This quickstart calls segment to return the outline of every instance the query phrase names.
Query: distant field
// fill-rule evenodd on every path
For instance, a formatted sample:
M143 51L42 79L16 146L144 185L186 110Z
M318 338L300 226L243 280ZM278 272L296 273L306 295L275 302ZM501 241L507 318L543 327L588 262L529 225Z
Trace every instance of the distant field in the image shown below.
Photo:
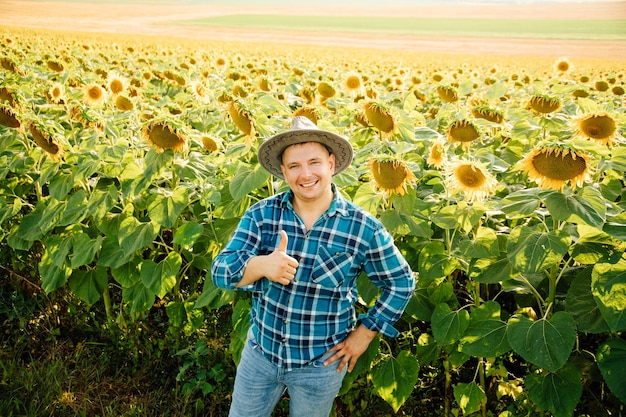
M626 19L606 20L565 20L543 19L532 20L512 19L483 19L392 17L354 16L299 16L244 14L233 14L190 20L181 20L166 23L173 25L226 27L244 29L299 30L337 32L382 33L400 35L420 35L515 38L614 40L626 40Z

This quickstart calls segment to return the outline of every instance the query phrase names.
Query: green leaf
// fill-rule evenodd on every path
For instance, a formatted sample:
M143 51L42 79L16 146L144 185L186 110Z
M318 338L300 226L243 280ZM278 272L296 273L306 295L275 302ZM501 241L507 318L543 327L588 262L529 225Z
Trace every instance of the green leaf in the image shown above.
M431 323L433 334L439 346L443 346L452 344L460 340L469 324L469 313L465 310L461 309L461 310L452 311L448 305L444 303L441 303L436 306L432 316Z
M385 210L379 217L382 223L384 224L388 231L394 235L411 235L426 238L428 238L433 234L428 223L423 221L417 222L410 214L397 210Z
M608 217L606 222L603 227L603 231L608 234L622 241L626 241L626 212L623 212L617 215Z
M445 277L452 273L459 265L458 259L449 257L446 252L442 242L435 241L431 241L423 247L419 254L417 270L420 272L419 282L420 286L427 286L432 280Z
M147 288L140 281L138 283L128 288L123 288L122 293L122 299L130 306L132 314L140 313L149 310L155 302L155 294Z
M408 351L401 351L396 358L388 357L382 360L371 372L372 380L375 393L388 403L396 413L409 397L413 390L418 378L419 364L413 355Z
M50 181L49 190L50 196L57 200L64 200L66 196L72 188L74 184L74 177L73 173L65 171L59 171Z
M106 191L97 189L93 191L87 205L87 209L92 216L97 220L103 219L117 201L118 197L118 190L115 185L111 184Z
M565 301L566 310L573 316L579 332L598 334L608 332L609 328L603 317L591 291L591 278L592 268L590 267L580 272L574 279L570 285Z
M441 349L438 345L436 341L430 334L426 333L422 333L418 338L417 343L415 347L417 357L419 361L422 365L428 365L436 361L440 358L441 354Z
M434 309L434 305L430 301L427 288L417 288L414 292L407 305L404 312L405 319L408 317L415 321L431 321L432 313Z
M144 285L160 298L163 298L175 285L177 281L177 275L180 270L182 263L182 258L177 252L170 252L165 259L157 264L151 260L146 260L141 264L140 271L141 278Z
M252 169L245 167L241 167L229 184L229 190L234 200L237 202L253 191L260 187L269 179L270 175L259 165Z
M38 269L42 282L42 289L48 294L66 284L67 281L72 273L71 268L65 263L59 266L55 264L48 254L47 250L42 256L42 258L38 265Z
M80 223L82 220L86 218L88 214L87 205L87 199L85 191L80 189L73 194L72 194L65 205L59 224L59 225L63 226Z
M482 404L486 404L487 400L486 395L480 386L474 382L469 383L459 383L455 385L453 390L455 399L462 411L465 415L474 413L480 410Z
M528 189L523 189L510 194L501 200L498 205L499 210L505 213L508 218L517 218L526 217L532 214L539 207L540 203L539 195L541 191L536 188L532 188Z
M123 249L119 244L116 238L106 237L102 243L102 247L98 256L97 265L112 268L118 268L130 261L134 257L134 252L129 252Z
M455 229L459 224L458 214L455 206L447 206L442 208L439 212L433 213L430 216L430 220L439 227L443 229Z
M577 226L578 238L570 250L571 256L578 262L582 264L593 264L601 262L613 263L618 261L621 257L623 253L623 249L616 247L615 242L610 236L596 228L594 228L584 225Z
M624 384L624 375L626 375L626 342L622 339L612 338L603 343L598 349L596 355L598 366L604 379L612 392L621 402L626 404L626 384Z
M183 302L172 302L167 305L166 310L169 319L170 319L173 326L181 328L186 335L190 335L203 325L204 317L204 313L199 309L194 309L194 301L187 301Z
M202 308L217 309L229 303L235 299L235 291L222 289L214 285L211 279L205 279L202 293L198 298L195 304L194 308Z
M626 257L622 257L619 263L614 264L606 263L598 263L593 268L591 279L591 287L592 293L603 317L613 332L622 331L626 330Z
M141 222L137 219L135 217L129 216L120 223L118 234L118 242L123 251L127 253L134 253L135 251L143 249L154 242L159 230L159 225L153 222Z
M511 349L507 339L507 324L501 320L501 316L500 305L494 301L487 301L474 310L470 316L470 322L468 327L460 341L460 350L470 355L480 357L494 357L502 355Z
M470 278L475 281L480 283L491 284L504 282L514 278L518 274L506 257L501 258L492 258L472 259L468 273Z
M557 371L544 374L528 374L524 381L530 399L543 410L548 410L556 417L571 417L580 399L582 392L582 385L579 373L573 366L568 366Z
M563 366L571 353L577 335L575 322L571 314L559 310L549 319L543 318L533 321L524 316L513 317L508 320L507 339L512 348L527 361L537 366L551 371L555 371Z
M353 199L354 203L358 205L370 213L376 215L379 206L382 200L382 195L375 190L370 182L366 182L360 186L357 190L355 195Z
M81 300L90 305L92 305L100 299L108 283L108 274L106 268L96 267L96 268L85 271L79 269L74 270L69 280L69 287Z
M464 257L469 258L482 258L498 256L499 254L499 248L497 235L493 229L486 227L479 227L472 239L464 239L459 242L459 248Z
M163 194L152 194L148 201L148 213L152 221L157 223L164 228L172 228L175 224L179 216L188 205L189 201L188 195L189 191L187 187L179 187L172 192L168 191L164 191Z
M94 239L90 239L89 235L85 233L78 233L73 238L71 262L70 264L72 269L75 269L81 266L90 264L94 259L96 254L101 248L104 240L103 236L98 236Z
M591 187L584 187L579 195L567 195L557 192L550 193L545 200L545 204L552 216L557 220L575 223L585 223L594 227L602 227L606 217L606 202L598 189Z
M174 233L173 243L177 244L185 248L191 248L204 231L204 227L200 224L193 221L190 221L185 223L176 229Z
M567 232L560 230L545 232L536 231L526 226L522 226L513 229L510 234L507 243L508 258L515 269L522 273L537 273L553 266L559 263L567 252L571 241L571 237Z
M140 258L136 259L126 263L119 267L111 269L111 273L114 279L124 288L129 288L135 285L140 282L140 275L139 270Z

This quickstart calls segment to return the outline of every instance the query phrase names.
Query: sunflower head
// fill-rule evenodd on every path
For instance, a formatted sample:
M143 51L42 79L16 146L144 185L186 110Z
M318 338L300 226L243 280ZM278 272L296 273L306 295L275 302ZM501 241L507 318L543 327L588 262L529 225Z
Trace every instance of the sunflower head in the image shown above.
M463 193L466 201L470 202L483 200L495 192L498 182L481 163L465 160L458 160L448 164L445 183L449 193L452 194Z
M121 94L116 97L115 101L115 105L118 110L123 111L130 111L134 109L134 104L132 100L128 97L125 95Z
M534 95L529 101L528 106L537 112L543 114L547 114L552 113L560 109L562 103L556 98L549 97L544 95Z
M373 178L376 187L390 195L394 194L399 195L404 195L407 191L407 183L416 180L415 176L403 161L395 160L391 160L385 157L383 158L373 158L369 160L370 172Z
M317 89L318 93L324 98L326 99L334 97L336 93L335 89L328 83L323 81L318 84Z
M61 157L62 153L62 149L58 142L51 137L47 132L38 125L32 122L28 124L28 130L36 144L48 154L53 160L57 160Z
M318 111L314 107L308 106L304 106L297 109L292 113L292 117L301 116L303 116L307 118L317 125L317 123L319 119L319 115Z
M186 144L186 140L184 136L168 125L164 122L155 122L145 126L143 130L143 135L145 139L156 147L157 151L161 152L167 149L171 149L174 151L182 151Z
M106 97L106 92L100 85L96 84L91 84L84 87L83 92L83 98L86 103L90 105L97 105L103 103Z
M246 136L246 140L251 140L256 134L253 121L253 117L251 115L247 110L243 108L241 104L236 101L231 101L228 106L228 112L231 119L240 132Z
M606 112L599 112L597 113L583 115L572 120L573 126L578 137L590 139L603 144L611 144L612 139L615 138L617 131L615 119Z
M499 124L504 121L504 117L499 111L486 106L477 106L472 109L471 112L474 117L479 118L495 123Z
M369 123L381 132L381 136L384 138L392 137L394 135L398 128L396 121L394 117L384 104L374 101L369 101L364 104L363 109Z
M522 168L527 174L529 179L533 181L539 186L546 189L562 190L568 180L572 189L583 184L588 178L590 174L589 159L587 155L580 153L559 145L548 145L532 150L521 162Z
M64 70L64 66L62 62L55 60L48 60L46 64L49 69L56 72L63 72Z
M437 87L437 93L440 98L443 102L450 103L454 103L458 101L458 94L455 88L445 85L441 85Z
M463 144L467 144L479 138L480 134L476 126L469 121L465 120L457 120L450 125L447 131L447 135L449 142L454 142Z
M64 89L63 85L57 82L53 84L53 85L48 92L49 99L52 103L57 104L62 104L64 101Z
M573 66L569 59L565 58L558 58L554 63L554 71L559 74L563 74L572 71L574 67Z
M362 79L360 75L356 73L351 73L347 75L344 81L343 86L347 94L351 96L356 96L361 95L364 90L364 87Z
M204 136L201 138L202 144L204 149L210 152L214 152L218 150L219 148L217 141L213 138L209 136Z
M14 110L10 107L6 106L0 106L0 125L10 128L14 128L19 129L21 126L21 122L18 117Z
M429 151L429 155L427 159L427 164L435 168L440 169L444 167L446 159L446 154L443 140L435 140L432 145Z

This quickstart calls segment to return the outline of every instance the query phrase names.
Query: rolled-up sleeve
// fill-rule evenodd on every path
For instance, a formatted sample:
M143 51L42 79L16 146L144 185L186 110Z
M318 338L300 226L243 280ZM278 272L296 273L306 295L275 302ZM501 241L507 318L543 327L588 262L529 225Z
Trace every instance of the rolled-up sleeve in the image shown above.
M261 240L259 233L259 228L250 216L244 215L240 221L238 227L230 240L223 250L214 258L211 269L212 280L215 285L220 288L235 290L245 290L249 291L258 289L262 285L261 280L247 286L237 288L236 286L241 280L248 262L252 258L258 255Z
M394 326L402 315L415 289L415 277L410 267L395 245L391 236L387 231L382 228L375 233L365 260L364 270L373 284L382 290L380 295L376 302L367 312L359 317L359 322L369 329L379 332L386 336L397 337L400 333Z

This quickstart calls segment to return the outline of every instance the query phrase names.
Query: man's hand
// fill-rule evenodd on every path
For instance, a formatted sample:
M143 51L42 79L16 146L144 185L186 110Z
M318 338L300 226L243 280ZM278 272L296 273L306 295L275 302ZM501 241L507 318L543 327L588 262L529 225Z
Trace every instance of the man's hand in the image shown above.
M372 340L375 338L378 332L370 330L361 324L358 328L353 331L341 342L329 350L329 352L335 351L336 353L327 359L324 363L325 366L341 358L341 361L336 372L340 372L344 366L348 366L348 372L352 372L358 359L367 349Z
M264 262L266 267L265 276L270 280L286 286L294 279L298 265L298 261L292 257L286 254L288 239L287 233L283 230L281 230L280 241L277 248L270 254L269 254Z

